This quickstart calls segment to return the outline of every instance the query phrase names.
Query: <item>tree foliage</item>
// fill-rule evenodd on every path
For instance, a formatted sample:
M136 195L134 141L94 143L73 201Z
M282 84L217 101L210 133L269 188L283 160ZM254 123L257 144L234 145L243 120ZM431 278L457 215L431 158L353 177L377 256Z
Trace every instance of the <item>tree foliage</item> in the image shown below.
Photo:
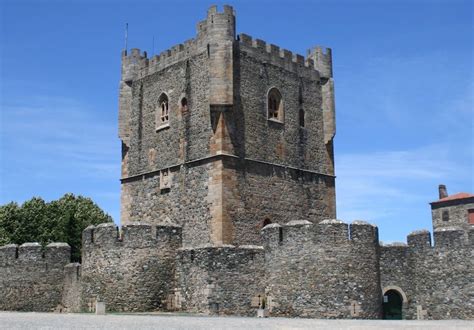
M34 197L20 205L14 202L0 206L0 246L8 243L21 244L28 242L39 242L44 245L53 242L67 242L71 247L72 261L80 261L82 231L88 226L106 222L111 222L112 218L107 214L89 198L78 196L71 194L66 194L57 200L46 203L42 198Z

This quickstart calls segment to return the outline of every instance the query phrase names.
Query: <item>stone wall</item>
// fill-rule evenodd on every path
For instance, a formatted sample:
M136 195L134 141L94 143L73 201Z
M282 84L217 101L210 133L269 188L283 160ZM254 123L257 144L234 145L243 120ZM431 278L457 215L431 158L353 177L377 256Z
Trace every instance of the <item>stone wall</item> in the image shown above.
M264 252L262 247L252 246L243 246L237 247L229 245L218 247L208 247L184 249L180 250L177 257L177 292L180 309L190 312L217 315L230 315L255 316L258 305L258 295L263 296L264 270Z
M264 43L259 47L258 43L250 44L241 38L238 67L239 77L239 93L236 105L241 107L237 111L242 111L240 125L243 129L244 147L243 154L247 158L304 169L315 171L324 174L333 174L332 162L326 150L324 135L322 100L322 92L319 74L314 68L306 67L303 62L299 65L295 62L288 62L294 65L288 68L278 65L277 59L285 60L278 55L273 58ZM268 92L272 87L276 87L282 95L283 109L283 118L281 123L267 119L267 100ZM299 119L299 112L302 108L305 114L305 126L300 128Z
M412 319L417 317L413 314L413 310L409 308L409 302L405 299L406 295L413 296L413 292L411 275L408 273L409 265L408 246L403 243L393 243L395 244L381 245L380 250L380 271L382 292L384 295L387 291L392 289L398 292L402 298L402 317L405 319Z
M41 312L49 312L54 310L61 302L64 268L66 264L70 263L70 246L65 243L52 243L48 245L43 249L39 243L25 243L19 246L13 244L0 247L0 310L32 311Z
M82 280L82 309L88 311L97 299L106 303L107 311L151 311L165 308L167 296L174 286L173 282L175 265L175 258L177 250L181 245L181 228L171 226L153 226L142 224L130 224L122 227L121 233L114 224L102 224L95 227L90 225L83 233Z
M466 234L464 230L453 228L445 228L434 231L434 246L431 245L431 237L429 231L417 231L408 236L408 246L386 246L381 248L381 288L393 288L406 297L403 308L403 318L412 319L474 319L474 304L473 300L474 284L472 280L472 274L474 270L474 251L472 238L474 234L473 228Z
M381 318L381 298L379 268L378 230L375 226L362 222L354 222L349 229L347 224L337 220L326 220L316 224L303 220L290 222L286 225L270 224L262 229L265 242L265 269L266 289L271 315L291 317L338 318Z
M234 244L262 244L260 231L265 220L283 225L296 217L308 220L315 223L335 215L335 206L333 197L335 193L334 178L290 168L254 161L227 160L225 167L233 169L231 178L236 182L234 189L227 189L228 211L234 227Z
M134 222L142 222L152 224L166 224L182 226L183 236L183 243L188 246L210 243L210 224L211 218L209 209L210 205L208 197L209 174L211 163L203 161L178 167L174 167L169 170L170 178L170 189L160 189L160 172L148 175L144 179L127 181L122 183L122 200L126 192L126 198L130 206L129 220L124 225Z
M469 222L468 210L474 210L474 197L469 198L459 199L442 202L435 202L431 203L431 207L433 226L434 230L445 228L450 228L455 226L463 229L467 232L471 226ZM447 213L447 217L443 218L443 213Z
M81 296L82 292L81 277L81 265L78 263L72 263L64 266L64 277L61 302L62 308L64 312L81 312Z
M245 35L236 39L234 10L227 5L220 11L213 5L208 11L206 19L198 23L196 37L172 48L150 59L136 49L122 55L122 74L120 100L120 136L123 143L121 213L121 223L143 222L153 224L169 223L183 226L183 246L189 247L207 244L261 244L259 232L265 217L281 224L290 221L288 213L315 222L336 216L332 140L334 133L334 120L326 130L324 111L334 112L333 102L325 106L325 97L333 96L332 90L322 93L321 79L332 78L332 61L330 51L317 48L306 58ZM267 120L267 92L272 87L277 87L283 95L284 115L282 123ZM157 128L156 117L160 98L167 95L170 110L169 125ZM172 174L169 189L162 189L160 180L163 170ZM300 128L299 119L300 109L305 111L305 126ZM181 102L184 97L188 100L185 106Z

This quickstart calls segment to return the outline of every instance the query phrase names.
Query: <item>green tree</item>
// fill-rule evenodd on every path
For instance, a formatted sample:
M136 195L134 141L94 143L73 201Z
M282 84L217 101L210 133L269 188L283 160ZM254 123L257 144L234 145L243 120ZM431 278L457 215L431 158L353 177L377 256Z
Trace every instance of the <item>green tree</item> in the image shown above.
M107 222L111 222L112 218L90 199L82 196L76 196L72 194L66 194L58 200L47 203L40 198L35 197L19 206L17 203L13 202L0 206L0 245L11 243L20 244L27 242L39 242L44 245L53 242L67 242L71 247L72 261L80 261L81 255L81 243L82 232L87 226Z

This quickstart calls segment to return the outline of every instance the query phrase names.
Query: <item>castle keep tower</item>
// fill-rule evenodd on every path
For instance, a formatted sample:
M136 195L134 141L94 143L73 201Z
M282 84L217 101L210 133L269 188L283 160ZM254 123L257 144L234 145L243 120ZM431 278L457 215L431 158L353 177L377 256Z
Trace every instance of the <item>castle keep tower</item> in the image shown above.
M230 244L240 245L261 243L260 230L265 223L282 224L300 218L316 224L327 218L335 218L335 188L333 142L335 131L334 96L331 51L320 47L311 48L307 58L244 34L236 36L234 10L227 5L220 12L215 5L208 10L206 19L198 23L196 37L150 58L138 49L122 52L122 76L120 84L119 117L119 136L122 142L122 173L121 220L123 225L137 222L179 225L182 229L183 247Z

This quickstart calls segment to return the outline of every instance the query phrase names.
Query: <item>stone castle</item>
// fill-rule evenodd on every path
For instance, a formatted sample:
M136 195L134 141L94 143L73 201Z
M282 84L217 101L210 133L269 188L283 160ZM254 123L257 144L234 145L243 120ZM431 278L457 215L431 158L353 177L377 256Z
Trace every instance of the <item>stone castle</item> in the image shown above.
M305 57L244 34L236 35L234 10L228 5L221 12L214 6L208 10L206 19L198 23L196 37L151 58L137 49L123 51L119 103L119 136L122 142L121 229L110 223L88 227L83 233L82 264L70 264L70 249L67 244L53 243L43 249L38 243L0 247L0 310L88 312L94 310L96 301L105 301L107 310L120 312L181 311L219 315L225 314L253 316L263 306L272 316L336 318L474 319L474 194L447 195L446 187L440 185L438 201L431 203L434 234L433 246L429 231L417 231L408 236L407 243L384 245L378 241L378 228L360 220L349 225L336 219L333 141L335 134L335 112L331 49L319 47L311 48Z

